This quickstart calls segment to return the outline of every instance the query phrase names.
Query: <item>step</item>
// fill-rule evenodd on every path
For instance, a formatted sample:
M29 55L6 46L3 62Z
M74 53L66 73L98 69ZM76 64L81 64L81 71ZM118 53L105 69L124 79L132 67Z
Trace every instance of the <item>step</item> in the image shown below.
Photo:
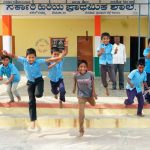
M93 107L89 105L86 105L85 112L86 115L135 115L137 110L137 104L135 104L131 106L126 107L122 104L97 104L97 105ZM62 109L59 108L59 104L57 103L50 104L44 103L38 103L37 106L37 112L38 116L41 115L68 115L70 114L74 115L78 114L78 104L64 104ZM28 114L28 104L26 103L10 103L12 104L4 103L0 103L0 115L5 114L15 114L21 114L25 115ZM150 113L150 105L148 104L149 105L145 105L143 111L145 115L149 115Z
M148 116L141 118L136 116L120 115L114 116L116 115L106 115L88 116L86 115L84 124L85 128L150 128L150 116ZM60 128L78 128L78 116L76 115L42 115L38 117L38 121L39 126L41 129ZM0 115L0 129L7 129L5 128L14 129L25 129L28 127L29 123L29 119L28 115L24 115L20 114L16 115L10 115L4 114L6 115Z
M137 104L135 104L127 108L122 104L98 104L94 107L90 106L91 105L86 105L85 112L85 127L88 128L150 128L150 105L145 105L144 108L144 113L146 116L142 118L138 117L135 115L137 110ZM37 103L37 110L38 122L39 126L43 129L56 128L78 128L78 104L69 104L67 103L63 104L64 108L60 109L58 103L51 103L53 104L45 103ZM29 120L28 103L24 102L20 102L22 103L10 103L12 104L4 103L0 103L0 128L4 129L8 128L19 129L26 129L28 126L30 121Z

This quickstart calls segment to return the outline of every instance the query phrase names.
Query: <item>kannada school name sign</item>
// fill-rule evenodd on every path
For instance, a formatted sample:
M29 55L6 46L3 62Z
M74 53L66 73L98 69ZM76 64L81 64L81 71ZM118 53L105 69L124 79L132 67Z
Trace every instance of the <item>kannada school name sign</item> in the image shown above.
M34 3L30 1L10 1L6 0L8 1L3 1L1 13L7 15L7 14L12 15L28 15L26 16L35 15L138 15L139 11L139 6L135 4L134 5L134 1L128 0L114 1L110 1L110 3L100 3L100 1L82 1L74 1L66 3L51 3L42 1L39 3L35 3L36 1Z

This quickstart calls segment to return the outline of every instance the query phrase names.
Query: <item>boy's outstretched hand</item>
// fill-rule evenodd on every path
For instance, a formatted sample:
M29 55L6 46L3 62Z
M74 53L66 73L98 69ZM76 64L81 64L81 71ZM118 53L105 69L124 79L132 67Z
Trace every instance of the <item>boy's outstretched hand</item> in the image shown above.
M66 38L64 44L65 47L69 46L68 45L68 38Z
M4 55L8 55L8 52L5 50L1 50L3 54Z

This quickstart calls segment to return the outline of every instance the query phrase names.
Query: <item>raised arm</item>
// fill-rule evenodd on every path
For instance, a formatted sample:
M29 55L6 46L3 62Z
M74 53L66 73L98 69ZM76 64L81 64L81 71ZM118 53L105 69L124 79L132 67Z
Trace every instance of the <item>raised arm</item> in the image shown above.
M68 39L66 38L64 45L65 49L63 51L64 56L66 56L68 53Z
M9 56L9 57L18 59L18 55L17 57L16 55L6 51L7 50L2 50L2 53L5 55Z
M61 61L56 61L58 62L55 62L49 65L48 68L49 69L53 68L56 64L59 64L57 63Z
M54 57L46 59L44 60L48 63L49 62L54 62L61 61L64 56L64 53L61 53L63 54L59 54L61 55L57 57Z

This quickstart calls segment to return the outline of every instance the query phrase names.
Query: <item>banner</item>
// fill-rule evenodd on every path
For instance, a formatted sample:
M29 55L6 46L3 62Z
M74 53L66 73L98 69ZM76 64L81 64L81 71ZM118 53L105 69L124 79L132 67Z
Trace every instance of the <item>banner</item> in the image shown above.
M139 4L135 4L135 0L108 0L107 2L104 0L55 0L4 0L2 1L1 2L1 15L20 15L18 16L24 15L28 16L35 15L138 15L139 13ZM146 4L145 7L147 6L148 7Z

